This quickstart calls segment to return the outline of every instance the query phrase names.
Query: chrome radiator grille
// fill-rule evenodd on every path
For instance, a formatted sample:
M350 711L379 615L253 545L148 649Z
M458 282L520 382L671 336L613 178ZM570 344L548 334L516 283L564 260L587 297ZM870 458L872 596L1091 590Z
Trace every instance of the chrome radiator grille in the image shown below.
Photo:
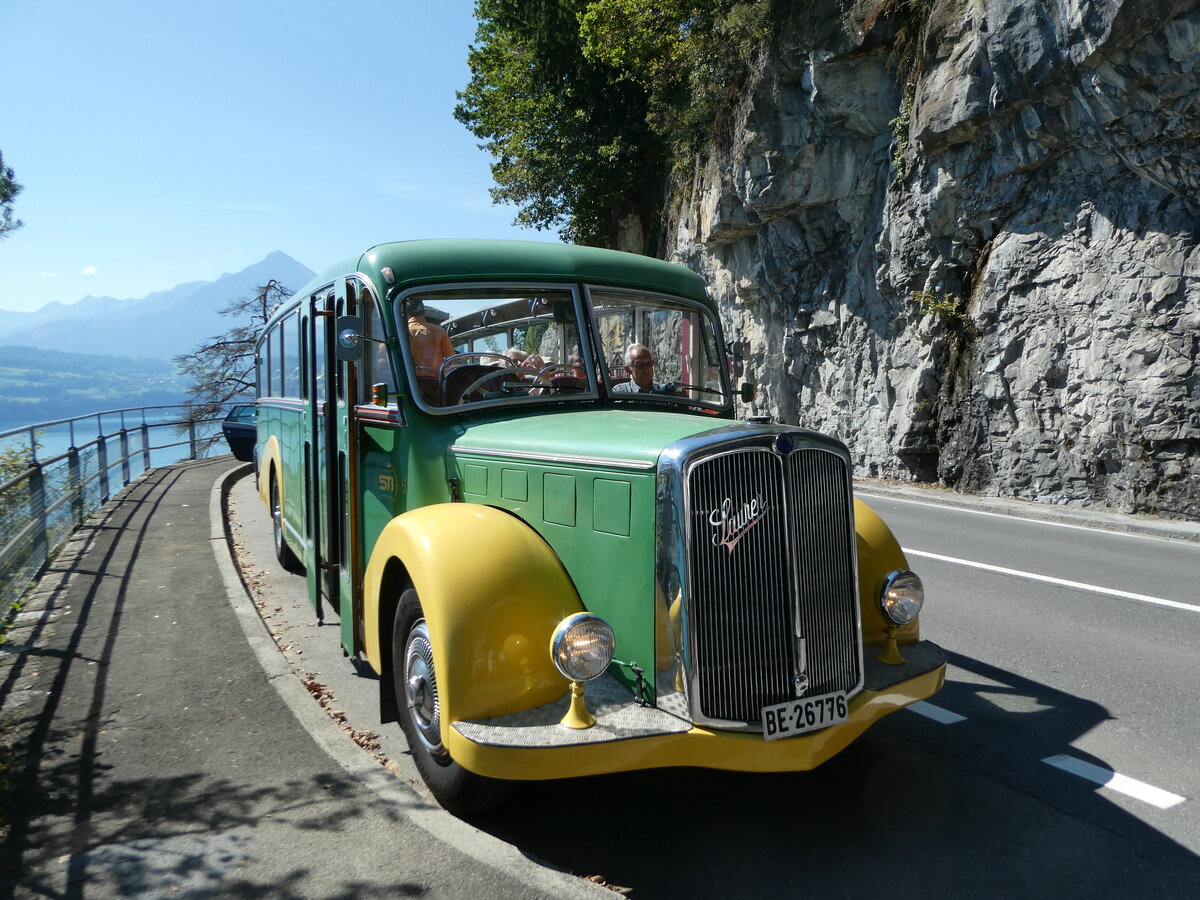
M795 698L797 683L806 684L805 696L853 690L861 683L854 549L847 466L841 456L819 449L799 448L785 455L762 446L718 454L690 467L684 494L691 534L688 549L687 635L692 709L699 721L758 724L762 707Z

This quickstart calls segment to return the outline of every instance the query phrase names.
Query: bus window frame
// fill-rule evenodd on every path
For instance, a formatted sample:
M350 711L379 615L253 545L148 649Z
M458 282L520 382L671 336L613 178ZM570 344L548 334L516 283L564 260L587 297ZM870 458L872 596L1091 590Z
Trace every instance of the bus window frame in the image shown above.
M593 299L593 294L628 295L634 300L660 300L698 315L700 322L707 321L719 327L706 329L713 347L692 350L692 357L698 361L700 352L714 351L714 365L724 398L721 402L700 398L684 398L663 394L625 394L614 392L609 361L605 359L602 371L606 392L610 398L621 402L656 403L674 406L694 406L698 404L707 410L728 410L733 402L732 386L722 359L721 348L716 340L720 323L718 316L702 304L690 299L671 294L640 289L588 283L584 285L586 305L589 313L589 329L598 328L600 322ZM645 309L633 302L633 334L621 349L621 367L625 366L625 352L631 343L646 341ZM596 344L600 351L605 350L596 334ZM705 347L703 340L696 346Z
M521 299L516 293L556 292L569 294L574 308L576 329L583 361L592 359L590 325L584 315L583 284L575 282L547 282L516 280L471 281L425 284L393 289L387 297L398 330L397 351L402 362L407 384L411 385L410 400L423 412L437 416L459 415L468 412L493 409L528 410L556 403L596 402L600 397L600 380L595 376L594 366L588 366L588 391L557 396L533 397L521 400L507 399L486 400L448 406L435 406L427 403L416 388L417 382L414 362L407 338L407 319L403 313L404 302L410 295L472 290L485 291L492 290L513 292L513 300Z
M366 377L359 379L359 405L373 403L372 386L377 383L384 383L387 388L387 407L398 408L398 393L401 382L398 375L394 350L400 342L388 334L384 305L364 278L347 278L347 296L353 286L358 298L358 310L363 323L363 334L366 339L362 364L367 370ZM386 374L384 379L379 378L381 367Z

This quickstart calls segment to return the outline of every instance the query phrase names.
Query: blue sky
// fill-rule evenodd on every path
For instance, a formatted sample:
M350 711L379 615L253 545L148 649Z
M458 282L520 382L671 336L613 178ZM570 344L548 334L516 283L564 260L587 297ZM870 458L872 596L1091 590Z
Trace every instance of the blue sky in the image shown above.
M89 294L128 298L241 269L278 249L317 270L379 241L434 237L497 237L557 241L556 233L521 229L512 224L516 208L491 204L489 157L452 115L456 92L467 83L466 51L476 32L471 0L239 0L108 2L12 0L4 4L6 88L0 114L0 151L24 188L13 211L26 225L0 242L0 309L34 310L51 301L74 302Z

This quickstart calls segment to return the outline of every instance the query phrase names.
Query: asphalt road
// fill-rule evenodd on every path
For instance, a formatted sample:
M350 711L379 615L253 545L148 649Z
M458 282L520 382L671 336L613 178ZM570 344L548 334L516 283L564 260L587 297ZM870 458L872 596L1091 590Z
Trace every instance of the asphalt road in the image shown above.
M525 785L512 804L468 823L530 859L614 886L637 898L804 896L941 896L1200 897L1200 772L1197 735L1200 716L1195 657L1200 644L1200 543L1108 530L1134 527L1171 534L1170 523L1062 513L1068 521L1046 525L1019 505L947 498L939 492L866 485L862 495L890 522L928 587L923 633L950 651L947 686L932 702L887 718L841 755L812 773L761 776L677 769ZM291 665L352 736L419 793L423 792L397 726L378 726L375 680L341 655L333 620L317 625L305 598L303 579L280 571L271 553L269 521L246 479L230 495L235 545L255 597Z
M863 496L890 522L913 566L924 575L931 599L922 627L941 638L953 655L956 682L934 702L968 718L965 730L981 730L997 743L1056 730L1068 741L1061 747L1046 745L1047 757L1065 754L1121 776L1099 794L1140 822L1195 853L1200 849L1200 703L1197 657L1200 639L1200 543L1098 529L1070 522L1047 522L938 503L936 498ZM1011 676L1028 682L1023 689Z

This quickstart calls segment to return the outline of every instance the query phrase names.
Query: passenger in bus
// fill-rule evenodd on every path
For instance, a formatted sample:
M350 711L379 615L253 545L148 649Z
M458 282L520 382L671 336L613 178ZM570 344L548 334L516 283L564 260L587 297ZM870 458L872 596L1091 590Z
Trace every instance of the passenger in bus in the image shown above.
M440 325L426 321L424 304L422 300L409 301L407 313L407 321L411 352L419 374L431 374L420 370L432 370L432 374L438 373L442 363L447 357L453 356L455 352L446 332Z
M575 344L570 349L567 362L572 366L574 376L578 378L586 380L586 372L583 365L581 351L579 345Z
M644 344L634 343L627 348L625 355L626 369L630 375L630 381L617 384L613 387L613 393L650 393L671 394L675 393L674 388L670 385L654 381L654 361L650 350Z
M539 371L546 366L546 362L541 356L536 353L527 352L517 347L511 347L503 354L509 361L512 367L534 369L532 370Z

